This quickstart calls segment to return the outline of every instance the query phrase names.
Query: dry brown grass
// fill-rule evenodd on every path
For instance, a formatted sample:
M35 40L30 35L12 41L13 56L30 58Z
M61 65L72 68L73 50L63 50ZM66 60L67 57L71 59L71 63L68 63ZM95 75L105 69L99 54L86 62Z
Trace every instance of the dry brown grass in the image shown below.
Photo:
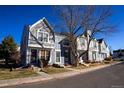
M37 76L38 74L33 71L29 69L15 70L10 72L9 69L0 69L0 80L8 79L21 78L33 76Z
M48 74L53 74L66 72L70 71L72 71L65 68L60 68L52 67L48 67L46 68L45 68L42 70Z

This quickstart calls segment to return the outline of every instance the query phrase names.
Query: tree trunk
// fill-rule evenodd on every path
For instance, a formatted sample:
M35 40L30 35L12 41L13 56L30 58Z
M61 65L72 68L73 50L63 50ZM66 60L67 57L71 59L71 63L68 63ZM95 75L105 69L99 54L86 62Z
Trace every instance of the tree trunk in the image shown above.
M79 57L76 56L75 61L75 66L74 64L75 67L79 66Z
M88 63L89 60L89 50L87 50L86 55L86 59Z
M73 65L77 67L79 64L79 60L77 48L77 41L76 43L77 39L75 37L71 36L71 40L70 38L71 42L70 46L71 52L71 60L73 64Z
M92 38L88 39L87 40L87 50L86 54L87 58L87 62L89 62L89 51L91 39Z

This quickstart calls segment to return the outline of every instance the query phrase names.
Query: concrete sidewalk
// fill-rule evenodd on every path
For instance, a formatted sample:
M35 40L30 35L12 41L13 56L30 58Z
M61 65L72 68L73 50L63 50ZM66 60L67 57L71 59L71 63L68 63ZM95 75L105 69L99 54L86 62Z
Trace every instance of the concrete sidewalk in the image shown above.
M45 73L41 72L40 71L40 76L30 77L24 78L12 79L4 80L0 80L0 87L2 87L14 85L22 84L27 83L31 83L35 82L48 80L57 79L68 77L69 77L81 74L82 73L86 73L92 71L93 71L107 67L121 63L122 62L119 62L115 63L104 65L99 66L95 67L88 68L79 70L74 70L74 69L71 71L62 73L49 75Z

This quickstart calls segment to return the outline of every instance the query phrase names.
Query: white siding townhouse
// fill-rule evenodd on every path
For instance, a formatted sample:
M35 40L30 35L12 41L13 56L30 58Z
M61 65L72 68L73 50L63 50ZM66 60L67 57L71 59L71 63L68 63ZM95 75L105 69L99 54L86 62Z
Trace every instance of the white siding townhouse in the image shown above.
M45 18L42 18L42 19L38 21L32 25L29 25L25 26L22 34L21 47L21 60L23 64L24 65L34 63L38 64L37 63L39 59L41 59L40 60L48 62L49 65L56 64L63 65L68 64L72 64L71 61L70 54L69 43L67 39L66 40L66 36L59 33L56 33L48 22ZM100 61L100 62L105 59L105 58L110 56L110 52L108 47L104 40L102 39L100 39L98 40L95 39L91 41L89 52L89 61ZM86 50L87 44L87 42L86 37L87 39L89 34L87 34L87 37L84 35L78 38L77 40L77 44L78 44L77 48L79 52L80 53ZM86 56L84 55L80 58L80 62L84 62L82 61L85 60ZM90 33L90 30L88 30L87 33Z

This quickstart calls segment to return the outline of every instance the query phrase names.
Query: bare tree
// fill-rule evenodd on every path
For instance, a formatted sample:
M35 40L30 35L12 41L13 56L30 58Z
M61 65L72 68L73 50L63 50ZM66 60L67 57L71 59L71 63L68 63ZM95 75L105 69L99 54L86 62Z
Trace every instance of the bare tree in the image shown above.
M64 32L66 36L69 41L70 45L69 43L70 48L71 60L74 65L77 66L79 61L77 49L77 38L76 34L81 28L80 24L81 20L81 15L80 11L81 7L80 6L76 7L78 6L55 6L55 10L56 9L60 19L61 19L61 21L60 25L64 26L63 27L63 29L62 29Z
M91 41L94 39L97 34L101 33L105 34L106 33L110 33L114 31L115 29L115 25L113 23L109 24L109 18L112 17L113 14L112 13L111 7L107 6L90 6L89 8L89 5L86 9L87 11L83 13L83 19L82 17L81 27L82 27L84 31L82 32L87 33L88 37L87 35L88 39L87 37L87 50L83 53L78 56L81 57L85 52L87 55L87 61L89 58L88 53L90 46ZM90 34L86 32L88 31L86 30L90 30L91 33Z
M55 8L58 12L58 15L61 20L60 23L60 25L64 26L64 27L63 31L66 32L66 35L70 42L71 56L71 57L74 62L73 62L75 66L78 66L79 62L79 59L82 55L87 54L87 60L89 59L88 57L88 53L90 45L90 43L96 35L96 34L101 33L107 32L108 33L113 30L114 26L112 24L108 24L109 17L111 17L112 16L111 9L110 7L104 6L55 6ZM77 47L77 39L80 35L81 36L86 33L87 33L88 35L87 30L89 30L92 32L87 36L87 50L80 54L78 54Z

